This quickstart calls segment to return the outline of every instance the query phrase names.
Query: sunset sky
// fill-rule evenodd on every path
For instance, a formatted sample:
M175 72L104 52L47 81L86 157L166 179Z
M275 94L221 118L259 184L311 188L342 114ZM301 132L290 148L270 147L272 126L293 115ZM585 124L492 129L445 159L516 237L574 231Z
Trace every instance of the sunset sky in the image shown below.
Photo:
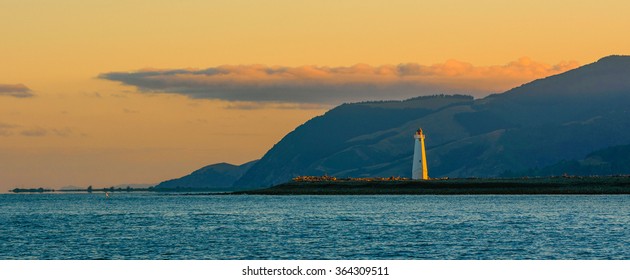
M302 123L343 102L370 100L404 99L420 95L459 93L481 97L506 90L532 80L563 72L612 54L630 54L630 36L629 1L602 0L596 1L394 1L348 0L288 1L127 0L123 1L101 0L1 0L0 5L0 192L16 187L107 186L126 183L154 183L185 175L202 166L219 162L239 164L259 158L286 134Z

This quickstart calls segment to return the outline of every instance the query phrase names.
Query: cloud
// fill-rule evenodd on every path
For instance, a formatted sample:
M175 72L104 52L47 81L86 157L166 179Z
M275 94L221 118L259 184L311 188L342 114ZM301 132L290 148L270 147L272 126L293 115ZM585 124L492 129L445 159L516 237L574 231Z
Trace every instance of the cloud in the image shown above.
M29 88L22 84L0 84L0 97L3 96L7 96L19 98L23 98L34 97L34 95Z
M34 128L32 129L22 130L20 134L23 136L32 137L40 137L45 136L48 134L48 130L41 128Z
M18 127L17 125L14 125L0 122L0 136L9 136L13 134L12 129Z
M102 97L101 93L95 91L93 92L84 92L83 95L87 97L96 98L102 98Z
M47 129L39 127L34 128L22 130L20 134L23 136L32 137L41 137L49 135L52 135L62 137L69 137L76 133L73 129L67 127L63 128L59 128Z
M74 132L73 129L66 127L65 128L57 129L52 129L51 132L56 135L62 137L67 137L71 136Z
M234 102L230 102L223 108L233 110L253 110L264 109L287 110L318 110L327 109L330 107L323 104L315 103L290 103L268 102L263 102L241 101Z
M112 72L99 75L101 79L120 82L125 85L134 86L142 93L151 94L159 93L180 94L196 99L213 99L240 102L255 102L251 103L235 104L233 108L254 109L259 102L334 104L354 101L400 99L431 94L468 94L478 97L507 90L528 81L560 73L578 67L577 62L565 62L554 65L535 62L528 58L521 58L503 65L487 66L475 66L469 63L454 60L450 60L440 64L426 65L411 63L392 65L373 66L362 64L346 67L304 66L296 67L253 65L225 65L201 70L181 69L162 70L146 69L133 72Z

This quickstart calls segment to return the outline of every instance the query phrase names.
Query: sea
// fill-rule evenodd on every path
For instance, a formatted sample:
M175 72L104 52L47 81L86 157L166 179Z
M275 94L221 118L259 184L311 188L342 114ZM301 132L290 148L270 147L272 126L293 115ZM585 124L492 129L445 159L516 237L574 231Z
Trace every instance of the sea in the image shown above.
M140 259L181 259L220 260L233 259L259 260L396 259L414 260L453 259L606 259L630 259L630 195L448 195L313 196L204 195L114 192L108 199L103 193L89 193L0 194L0 259L76 260L109 259L135 260Z

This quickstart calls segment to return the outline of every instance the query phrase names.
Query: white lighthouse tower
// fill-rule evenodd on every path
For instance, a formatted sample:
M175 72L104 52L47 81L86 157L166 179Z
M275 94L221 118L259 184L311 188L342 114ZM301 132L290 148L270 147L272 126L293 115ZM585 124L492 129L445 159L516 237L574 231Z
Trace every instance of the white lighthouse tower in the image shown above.
M424 144L425 136L423 133L422 129L418 129L414 135L414 143L415 141L414 150L412 170L412 179L417 180L417 179L428 180L428 170L426 161L425 142Z

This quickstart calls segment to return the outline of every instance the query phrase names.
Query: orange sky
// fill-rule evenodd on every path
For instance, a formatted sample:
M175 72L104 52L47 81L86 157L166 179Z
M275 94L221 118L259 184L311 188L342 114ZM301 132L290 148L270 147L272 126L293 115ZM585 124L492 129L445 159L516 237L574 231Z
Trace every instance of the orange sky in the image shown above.
M536 78L561 72L611 54L630 54L630 38L622 32L630 29L629 1L388 1L244 1L62 0L56 1L9 0L0 2L0 191L18 187L80 185L106 186L123 183L154 183L184 175L202 166L217 162L241 163L258 158L290 130L339 102L356 100L402 98L412 95L459 92L479 96L504 90ZM118 72L117 79L106 76Z

